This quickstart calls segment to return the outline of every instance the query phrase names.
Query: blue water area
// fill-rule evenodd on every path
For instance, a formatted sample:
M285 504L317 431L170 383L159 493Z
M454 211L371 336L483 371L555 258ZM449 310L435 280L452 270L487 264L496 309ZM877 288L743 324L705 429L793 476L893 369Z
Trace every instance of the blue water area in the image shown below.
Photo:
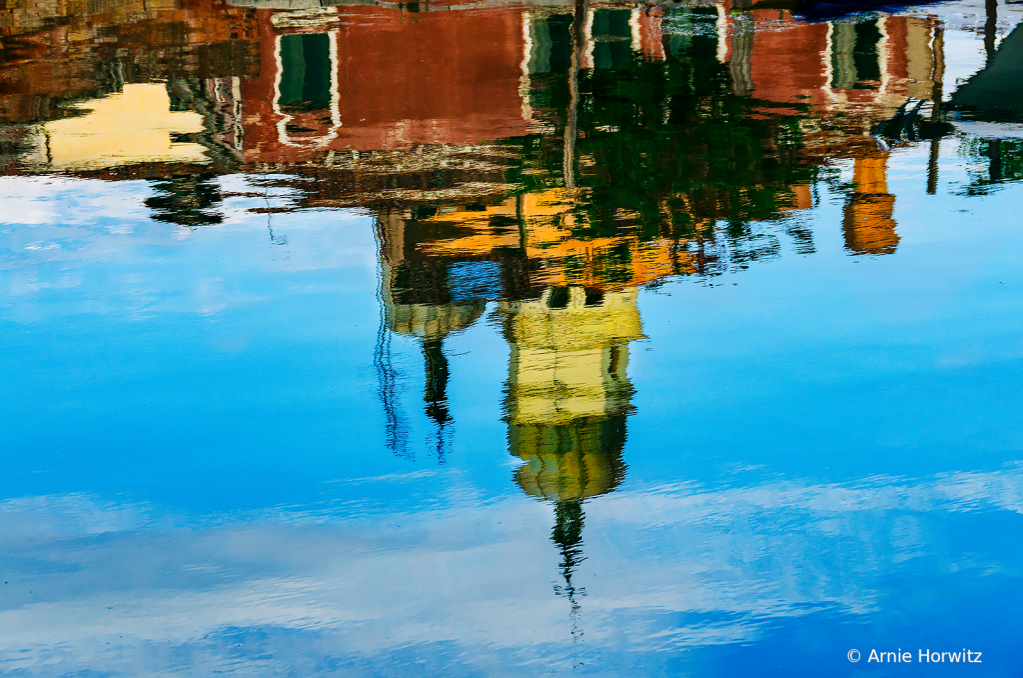
M5 218L3 338L3 618L8 672L213 670L370 675L591 673L812 675L963 670L958 666L849 664L848 649L982 651L983 675L1015 675L1020 659L1013 614L1021 590L1020 515L1020 333L1023 235L1011 217L1023 188L1012 184L981 198L919 190L923 150L896 152L889 184L898 197L899 250L887 256L849 257L838 227L843 201L822 185L816 208L798 216L813 234L814 252L800 254L786 237L787 218L758 226L781 244L776 258L708 279L678 278L638 294L643 336L629 346L628 376L634 389L622 455L628 470L615 492L587 499L568 600L559 546L551 540L555 509L516 487L503 406L510 354L489 305L482 320L450 338L449 424L441 434L422 410L423 358L413 338L391 339L398 405L406 411L410 452L402 458L388 451L374 358L382 325L374 218L350 209L254 214L239 175L221 227L180 233L133 210L95 208L143 203L146 183L9 178L2 189L34 221ZM948 187L963 178L965 163L951 155L941 165ZM464 287L487 284L484 275L458 277Z

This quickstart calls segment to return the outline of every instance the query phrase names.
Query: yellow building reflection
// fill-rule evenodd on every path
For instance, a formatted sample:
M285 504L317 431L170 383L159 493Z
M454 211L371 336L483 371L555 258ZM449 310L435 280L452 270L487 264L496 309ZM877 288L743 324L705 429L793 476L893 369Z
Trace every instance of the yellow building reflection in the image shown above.
M35 152L29 156L28 162L53 170L94 170L140 163L174 163L207 164L209 160L202 145L174 140L176 135L197 134L205 130L203 117L193 111L174 111L165 85L157 83L126 84L121 92L75 104L74 108L84 112L79 116L50 121L40 126L35 139Z
M629 343L644 337L638 303L639 287L675 272L691 272L687 253L678 251L678 240L640 238L633 229L608 237L584 237L575 195L562 189L550 189L481 203L432 207L424 214L384 212L378 218L383 313L377 363L389 447L398 454L406 454L405 420L393 385L401 382L390 361L388 342L391 335L415 336L424 354L426 415L438 425L438 459L443 429L451 420L445 395L450 369L441 342L480 320L488 302L510 348L504 405L509 452L523 462L514 472L514 481L528 495L554 505L555 521L551 535L560 552L562 580L555 591L569 599L574 636L578 631L579 597L585 592L572 582L581 559L585 501L617 489L628 468L623 458L633 387L628 377Z
M526 463L516 471L516 481L528 495L552 501L580 500L612 491L623 477L625 466L620 457L625 435L624 417L629 411L633 389L627 377L628 343L643 336L635 288L610 292L576 286L548 288L538 300L501 302L499 309L510 350L506 405L510 451Z
M578 286L548 287L537 300L502 301L497 308L510 349L506 402L509 451L524 462L515 472L515 481L527 495L554 503L555 519L552 536L561 553L560 569L564 582L554 590L569 599L573 638L580 636L578 595L586 594L571 579L582 557L583 501L615 490L622 481L627 468L622 456L626 437L626 417L631 409L632 386L627 374L630 342L643 337L636 287L608 290Z

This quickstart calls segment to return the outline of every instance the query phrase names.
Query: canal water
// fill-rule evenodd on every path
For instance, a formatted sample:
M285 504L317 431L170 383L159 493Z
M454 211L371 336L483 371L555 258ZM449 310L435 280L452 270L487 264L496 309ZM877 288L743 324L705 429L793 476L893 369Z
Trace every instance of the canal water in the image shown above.
M9 0L0 13L0 460L0 674L14 676L282 675L291 676L788 676L933 675L1020 676L1019 605L1023 597L1023 228L1023 5L973 1L904 6L723 0L718 3L322 3L311 0Z

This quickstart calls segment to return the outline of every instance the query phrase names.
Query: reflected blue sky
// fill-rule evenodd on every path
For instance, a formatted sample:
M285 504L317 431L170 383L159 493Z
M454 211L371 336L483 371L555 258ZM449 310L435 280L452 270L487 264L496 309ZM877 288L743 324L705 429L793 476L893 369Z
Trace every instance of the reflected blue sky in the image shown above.
M895 256L849 256L841 239L842 197L820 182L816 209L794 215L812 229L815 253L800 254L787 242L777 258L717 278L680 278L639 293L644 338L632 344L628 369L635 392L623 456L629 471L616 492L587 501L576 634L565 598L554 594L560 556L550 538L554 510L516 488L502 415L509 348L492 318L449 337L451 433L443 464L437 461L431 421L422 413L422 357L413 339L392 339L400 402L410 420L411 460L386 451L373 355L380 319L377 250L371 215L352 210L260 213L257 208L290 200L244 176L224 176L224 223L190 230L147 220L145 183L8 177L0 183L9 210L3 228L2 480L3 672L42 675L135 675L159 672L315 675L537 675L549 673L672 675L859 675L844 655L848 648L972 648L986 652L982 675L1016 676L1020 658L1013 619L1021 581L1017 540L1023 496L1019 380L1023 237L1013 216L1023 187L1009 184L982 198L959 196L954 187L968 180L968 163L949 146L942 157L940 191L925 194L926 146L896 150L888 167L901 240ZM944 676L961 667L896 667ZM839 162L835 181L852 171Z
M36 90L0 89L0 531L0 676L769 676L1020 675L1023 659L1016 619L1023 594L1023 392L1023 182L1020 121L994 105L958 106L954 93L1021 81L1011 63L1023 50L1016 6L960 2L818 20L828 8L805 0L778 12L738 0L709 5L493 5L449 8L350 4L282 8L266 0L140 7L116 0L82 9L1 9L0 77ZM919 664L919 650L983 652L983 664ZM912 652L913 664L889 666L867 662L870 650Z

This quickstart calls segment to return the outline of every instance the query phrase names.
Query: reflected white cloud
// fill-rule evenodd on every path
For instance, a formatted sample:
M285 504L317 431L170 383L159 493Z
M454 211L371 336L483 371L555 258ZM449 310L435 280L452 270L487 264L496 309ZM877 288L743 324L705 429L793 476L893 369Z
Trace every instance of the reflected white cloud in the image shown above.
M607 495L586 504L585 562L576 575L588 591L582 602L583 649L570 644L567 602L552 592L559 556L549 539L550 507L517 495L485 505L451 499L442 507L412 512L345 515L345 509L163 519L152 507L122 506L78 496L26 498L0 504L0 529L9 548L0 651L7 669L25 668L35 675L59 675L72 667L129 674L156 652L186 652L191 670L282 670L324 650L351 669L384 666L392 652L409 651L427 656L445 646L476 670L501 661L509 673L527 673L528 658L542 652L564 657L609 646L643 652L754 640L778 620L813 613L859 615L871 611L886 594L887 581L907 559L929 559L937 570L980 569L990 574L1017 569L1006 552L959 544L948 517L960 513L965 521L993 511L1019 513L1023 507L1023 470L1012 466L998 471L956 473L921 479L879 477L848 484L769 483L728 489L684 484ZM230 653L235 643L264 645L265 652Z
M256 211L287 205L289 191L264 187L239 174L216 179L223 198L223 221L194 228L154 221L145 201L154 193L150 184L142 181L111 182L59 177L0 177L0 198L9 208L0 219L0 289L20 303L7 311L9 319L25 322L49 315L85 313L124 314L138 319L158 312L213 314L271 296L336 289L341 283L315 285L301 284L282 289L267 282L274 273L362 269L362 275L347 275L345 284L372 285L376 262L369 217L355 210L269 214Z

